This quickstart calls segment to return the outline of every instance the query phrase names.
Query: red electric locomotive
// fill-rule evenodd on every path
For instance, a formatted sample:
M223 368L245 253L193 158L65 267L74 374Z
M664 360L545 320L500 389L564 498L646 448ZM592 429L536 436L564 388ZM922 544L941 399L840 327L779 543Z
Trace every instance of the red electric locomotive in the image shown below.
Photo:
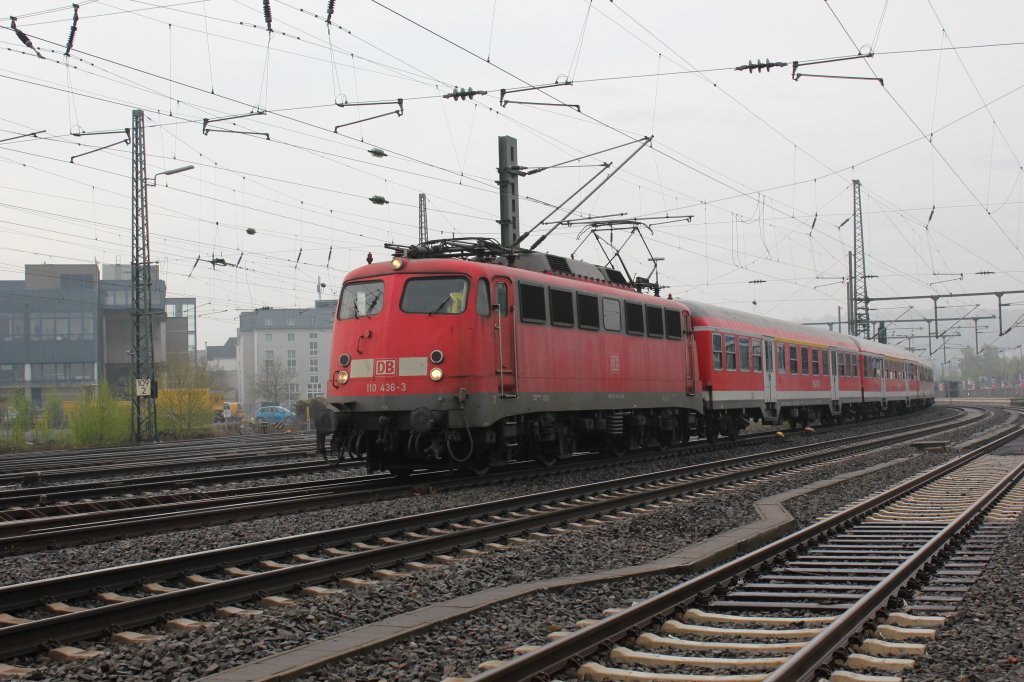
M667 444L688 439L692 425L700 432L702 404L689 309L679 302L636 293L616 270L541 253L525 252L510 258L494 241L484 240L434 242L398 250L392 261L354 269L345 280L335 322L327 409L316 422L319 436L330 436L334 455L366 454L368 469L406 473L415 468L463 468L479 472L524 455L549 464L580 449L620 452L654 442Z
M713 440L719 434L734 438L753 419L772 425L786 421L793 427L819 420L822 424L908 411L930 405L935 398L930 367L911 353L894 347L796 323L777 320L697 302L685 302L692 313L698 353L708 437Z

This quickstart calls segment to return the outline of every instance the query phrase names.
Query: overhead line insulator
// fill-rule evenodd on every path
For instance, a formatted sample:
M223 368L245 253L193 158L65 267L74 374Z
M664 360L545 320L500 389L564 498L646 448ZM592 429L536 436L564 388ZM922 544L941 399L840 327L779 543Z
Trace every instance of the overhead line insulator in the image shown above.
M452 92L444 94L443 98L453 99L458 100L473 99L474 96L479 95L487 95L488 91L478 90L474 90L471 85L469 88L454 88Z
M271 13L270 0L263 0L263 11L264 17L268 32L273 32L272 27L272 18Z
M763 69L770 72L771 68L776 67L783 67L788 66L788 62L773 62L767 59L762 63L760 59L756 64L748 60L748 64L735 67L735 70L740 71L748 71L752 73L755 69L760 73Z

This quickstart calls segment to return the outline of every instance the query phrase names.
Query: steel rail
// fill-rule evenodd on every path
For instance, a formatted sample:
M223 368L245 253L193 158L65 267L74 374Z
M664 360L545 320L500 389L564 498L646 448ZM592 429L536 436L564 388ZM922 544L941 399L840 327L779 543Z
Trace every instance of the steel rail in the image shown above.
M817 674L830 665L839 650L846 646L880 610L923 570L952 543L982 521L984 514L1024 476L1024 461L1005 476L984 495L965 510L889 575L796 652L766 678L764 682L803 682L817 678Z
M474 677L474 682L521 682L555 674L572 662L577 662L633 632L637 632L652 622L665 620L678 609L690 605L702 595L712 593L723 584L771 566L779 557L814 543L817 539L833 532L838 528L851 526L855 520L862 518L910 491L918 488L980 457L1003 444L1024 435L1024 428L1012 427L985 445L864 501L682 583L662 593L514 659Z
M680 468L674 478L678 479L682 470L717 469L724 472L711 478L678 480L660 489L651 485L651 475L628 477L612 488L628 490L617 495L609 494L609 481L402 518L182 556L0 588L0 603L9 609L34 605L42 598L53 600L86 594L229 565L299 551L377 539L384 536L465 522L461 528L439 535L282 568L83 611L0 628L0 658L27 653L48 642L82 640L113 629L132 627L201 610L214 604L247 599L260 594L279 592L339 577L356 575L375 569L524 534L531 531L655 502L712 486L734 482L818 460L829 460L841 455L835 452L806 454L786 459L770 454L768 464L738 468L732 460ZM515 517L475 526L471 520L508 513ZM570 499L577 501L576 507L565 503ZM542 511L530 508L548 504ZM892 435L878 439L888 442Z
M74 518L49 517L33 522L23 521L0 524L0 554L17 554L63 546L141 535L158 531L183 529L213 523L238 520L240 513L250 518L272 514L356 504L386 497L395 497L415 492L418 488L412 485L354 492L350 495L331 488L321 492L309 492L307 487L294 497L272 492L262 495L240 495L234 499L171 504L181 511L163 511L144 508L128 509L121 514L107 513L108 519L74 524ZM951 428L949 422L968 424L982 418L983 413L973 417L965 417L962 410L960 415L933 422L925 426L902 427L836 439L828 443L812 443L777 449L769 453L758 453L652 473L642 474L617 480L649 481L722 466L747 464L769 457L786 457L845 444L854 445L867 441L876 446L899 441L913 434L920 436ZM445 472L420 472L416 478L427 478L428 484L442 477ZM4 536L5 529L15 531L20 528L29 532ZM508 476L506 471L489 477L500 480ZM473 480L467 485L482 485L487 481ZM591 485L607 486L607 481ZM131 516L124 520L117 516Z

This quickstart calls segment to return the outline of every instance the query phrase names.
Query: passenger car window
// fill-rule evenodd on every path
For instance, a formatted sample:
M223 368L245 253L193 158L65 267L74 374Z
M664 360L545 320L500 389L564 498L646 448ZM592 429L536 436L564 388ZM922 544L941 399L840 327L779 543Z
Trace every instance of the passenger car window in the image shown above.
M723 367L723 355L722 336L716 333L712 335L713 351L713 368L720 371Z
M756 338L751 340L752 368L754 372L762 372L762 342L760 338ZM771 360L769 356L768 361L770 367Z
M797 355L797 346L791 344L789 347L790 363L790 373L794 375L799 374L799 367Z
M781 343L777 343L777 358L776 369L778 374L786 374L786 363L785 344Z
M467 302L468 280L463 277L432 277L407 280L400 303L400 309L407 313L444 314L459 314L465 311Z
M808 375L810 369L808 359L808 347L801 347L800 349L802 368L802 374Z
M725 338L725 348L726 370L735 370L737 365L736 362L736 337L728 334Z
M740 367L741 371L749 371L750 368L749 363L749 339L745 337L739 337L739 353Z
M383 302L384 285L383 281L368 281L350 282L344 286L338 311L338 319L344 320L375 315L381 311Z

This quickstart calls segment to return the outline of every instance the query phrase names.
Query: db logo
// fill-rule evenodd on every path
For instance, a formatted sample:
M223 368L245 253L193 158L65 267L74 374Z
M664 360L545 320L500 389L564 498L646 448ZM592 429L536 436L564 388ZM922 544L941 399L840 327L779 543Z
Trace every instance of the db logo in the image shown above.
M374 376L393 376L397 374L397 359L376 359L374 366Z
M616 354L612 354L610 357L610 371L613 373L620 373L620 357Z

